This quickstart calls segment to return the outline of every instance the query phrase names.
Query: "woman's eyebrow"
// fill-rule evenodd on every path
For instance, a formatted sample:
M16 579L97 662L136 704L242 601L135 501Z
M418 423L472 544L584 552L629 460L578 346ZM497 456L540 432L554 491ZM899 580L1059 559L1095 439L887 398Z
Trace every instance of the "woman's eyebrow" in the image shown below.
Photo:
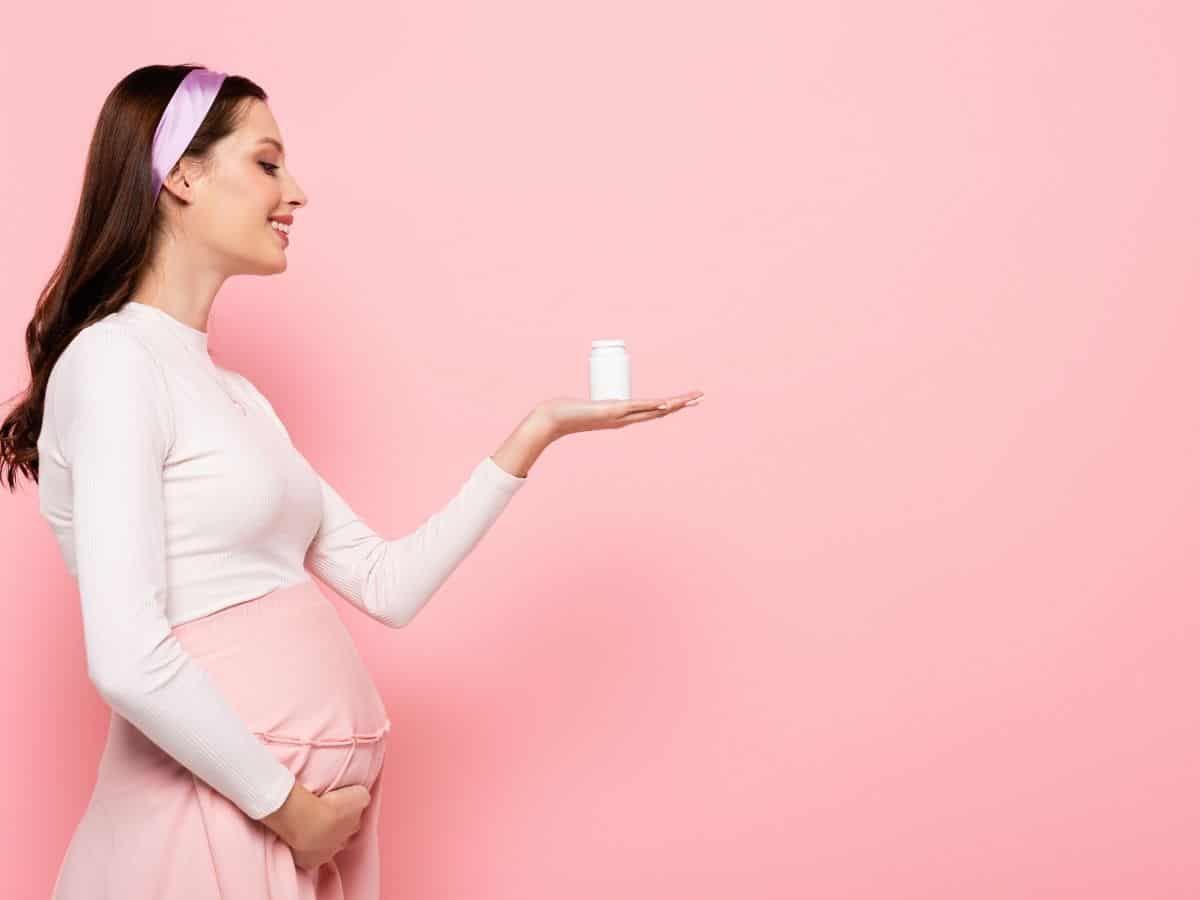
M284 151L284 147L280 142L270 137L262 137L258 142L259 144L266 143L273 144L282 154Z

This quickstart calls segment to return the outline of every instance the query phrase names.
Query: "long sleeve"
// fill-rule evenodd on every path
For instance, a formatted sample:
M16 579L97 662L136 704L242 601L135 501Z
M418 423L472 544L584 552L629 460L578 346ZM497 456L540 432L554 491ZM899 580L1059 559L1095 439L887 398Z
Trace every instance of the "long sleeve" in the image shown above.
M414 532L386 541L364 522L320 475L323 500L322 524L306 555L305 566L348 601L378 621L397 629L409 623L487 532L525 480L503 470L489 456L480 461L464 484L445 506L427 518Z
M163 467L172 439L174 421L166 384L155 360L137 339L112 326L97 325L82 332L61 360L54 390L52 412L57 429L59 452L70 469L75 563L81 601L88 675L109 705L175 759L237 805L250 818L259 819L280 808L294 786L294 774L253 735L200 664L192 659L170 630L165 608L167 591L163 484Z
M480 541L527 479L505 471L488 455L478 462L464 483L444 507L431 515L413 532L390 540L382 537L366 523L318 472L322 498L321 524L305 555L305 566L343 598L375 620L395 629L407 625ZM288 431L266 397L247 378L241 378L286 435Z

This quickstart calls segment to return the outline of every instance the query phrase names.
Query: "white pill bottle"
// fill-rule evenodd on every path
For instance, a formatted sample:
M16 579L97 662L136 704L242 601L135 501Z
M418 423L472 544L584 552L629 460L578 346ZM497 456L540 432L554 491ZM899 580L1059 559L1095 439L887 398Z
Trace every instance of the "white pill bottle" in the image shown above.
M632 400L631 384L630 359L623 339L598 339L592 341L589 362L590 397L592 401L605 400Z

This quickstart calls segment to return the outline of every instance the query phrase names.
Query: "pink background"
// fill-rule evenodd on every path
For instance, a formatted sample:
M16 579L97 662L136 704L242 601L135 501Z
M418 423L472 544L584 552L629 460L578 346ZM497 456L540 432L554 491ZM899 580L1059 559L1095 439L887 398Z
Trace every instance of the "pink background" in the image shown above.
M303 452L379 532L398 537L437 509L537 400L585 393L589 340L623 336L631 349L636 397L705 390L705 403L657 423L570 437L550 448L495 528L407 630L388 631L336 600L379 681L396 725L383 818L386 898L565 898L1184 898L1200 894L1199 556L1198 263L1198 12L1186 2L538 3L309 7L213 2L196 11L159 4L23 5L8 12L0 44L3 395L25 387L24 327L67 237L90 131L106 92L140 64L198 62L263 83L310 205L299 214L283 277L232 279L219 296L211 324L214 357L253 378L276 404ZM92 785L108 712L86 678L77 596L28 484L2 505L3 865L11 896L45 896Z

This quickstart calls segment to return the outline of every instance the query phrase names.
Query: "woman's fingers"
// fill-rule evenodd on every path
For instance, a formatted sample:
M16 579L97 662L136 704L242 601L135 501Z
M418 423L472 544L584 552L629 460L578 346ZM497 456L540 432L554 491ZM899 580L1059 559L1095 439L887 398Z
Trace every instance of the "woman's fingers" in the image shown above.
M669 412L682 407L690 403L698 403L704 392L691 392L664 399L656 399L640 401L632 401L628 402L622 415L622 422L630 416L644 412Z

